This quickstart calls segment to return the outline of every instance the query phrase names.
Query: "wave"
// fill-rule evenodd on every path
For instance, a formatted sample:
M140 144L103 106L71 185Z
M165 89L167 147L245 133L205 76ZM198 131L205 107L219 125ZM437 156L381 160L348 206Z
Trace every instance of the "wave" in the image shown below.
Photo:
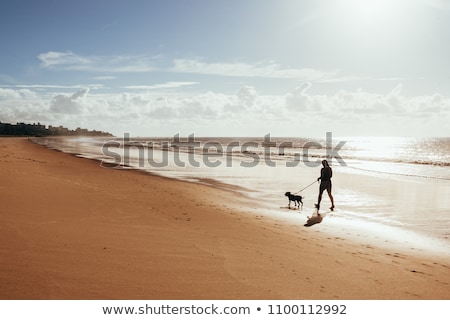
M431 175L409 173L399 172L386 171L370 169L358 167L351 166L347 166L347 167L355 170L378 174L391 175L406 177L420 178L429 179L434 179L441 180L450 181L450 177Z
M148 142L140 141L130 141L120 145L121 147L138 148L148 148L173 151L178 152L196 153L200 154L209 155L213 154L226 156L229 155L237 156L241 155L245 157L253 156L264 157L270 156L274 160L293 160L300 157L307 162L309 157L314 159L321 158L328 159L337 158L333 155L329 155L327 151L333 148L321 148L322 152L313 152L308 148L297 147L291 148L278 148L277 152L271 151L258 147L252 148L248 145L242 143L230 149L225 145L218 143L214 145L208 145L207 149L202 146L194 146L183 143ZM450 161L439 159L429 159L407 158L404 157L400 158L373 156L365 156L348 154L350 149L343 149L336 153L343 161L350 160L395 163L417 165L425 165L441 167L450 167ZM341 151L346 152L339 155Z
M139 138L126 141L119 139L107 140L103 139L76 140L40 139L40 143L70 153L80 153L94 157L97 153L99 158L104 159L104 147L106 142L115 142L110 146L119 153L126 149L135 150L128 154L134 158L156 156L158 152L169 152L192 153L196 156L227 157L240 161L258 161L262 163L267 160L275 162L277 166L282 166L288 163L297 165L301 163L320 165L320 159L326 158L333 160L331 164L338 165L362 172L437 179L450 180L450 173L448 169L450 165L450 160L446 151L450 145L449 140L440 140L439 148L435 145L419 145L416 149L409 146L400 150L401 157L386 153L382 154L376 153L370 154L370 148L365 149L361 153L361 148L355 149L348 148L336 150L339 158L331 157L332 153L328 148L305 148L296 143L292 146L280 146L281 142L277 142L276 147L264 148L260 140L237 140L229 138L224 138L216 140L203 140L195 143L172 141L166 139Z

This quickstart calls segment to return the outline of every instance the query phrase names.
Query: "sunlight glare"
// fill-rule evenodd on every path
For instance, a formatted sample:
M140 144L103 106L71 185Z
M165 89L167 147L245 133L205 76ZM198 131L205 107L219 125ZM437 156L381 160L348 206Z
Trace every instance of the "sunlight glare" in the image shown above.
M386 11L391 10L393 6L396 2L387 0L351 0L351 4L355 13L357 14L361 14L365 16L369 16L381 14Z
M370 24L379 22L385 20L390 20L391 18L400 16L402 13L402 8L404 8L404 1L400 0L347 0L343 2L343 8L349 17L356 20L361 24Z

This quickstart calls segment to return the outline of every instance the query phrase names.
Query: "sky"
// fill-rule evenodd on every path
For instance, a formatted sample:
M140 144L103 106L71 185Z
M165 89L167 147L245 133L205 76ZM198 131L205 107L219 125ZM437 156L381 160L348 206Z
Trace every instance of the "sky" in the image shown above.
M119 136L128 133L132 136L188 136L237 136L324 137L327 131L336 136L450 136L450 0L204 0L127 1L117 0L68 0L64 1L2 0L0 15L0 121L63 125L72 129L79 127L107 131Z

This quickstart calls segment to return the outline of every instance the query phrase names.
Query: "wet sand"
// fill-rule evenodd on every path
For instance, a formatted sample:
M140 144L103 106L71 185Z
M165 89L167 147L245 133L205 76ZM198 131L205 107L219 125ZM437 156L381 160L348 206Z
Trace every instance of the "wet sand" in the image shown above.
M98 162L79 158L34 144L25 138L0 138L0 299L450 299L450 257L397 251L331 235L321 231L321 224L308 228L255 213L256 204L234 192L142 173L134 170L102 168Z

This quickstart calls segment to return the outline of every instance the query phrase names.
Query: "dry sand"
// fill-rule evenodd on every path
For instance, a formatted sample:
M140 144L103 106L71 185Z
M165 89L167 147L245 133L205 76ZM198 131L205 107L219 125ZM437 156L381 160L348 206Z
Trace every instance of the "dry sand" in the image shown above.
M0 299L450 299L450 258L429 256L392 251L326 234L320 230L320 225L311 228L283 223L245 210L251 203L234 193L197 184L173 180L134 171L102 168L97 161L82 159L37 145L23 138L1 138L0 144Z

